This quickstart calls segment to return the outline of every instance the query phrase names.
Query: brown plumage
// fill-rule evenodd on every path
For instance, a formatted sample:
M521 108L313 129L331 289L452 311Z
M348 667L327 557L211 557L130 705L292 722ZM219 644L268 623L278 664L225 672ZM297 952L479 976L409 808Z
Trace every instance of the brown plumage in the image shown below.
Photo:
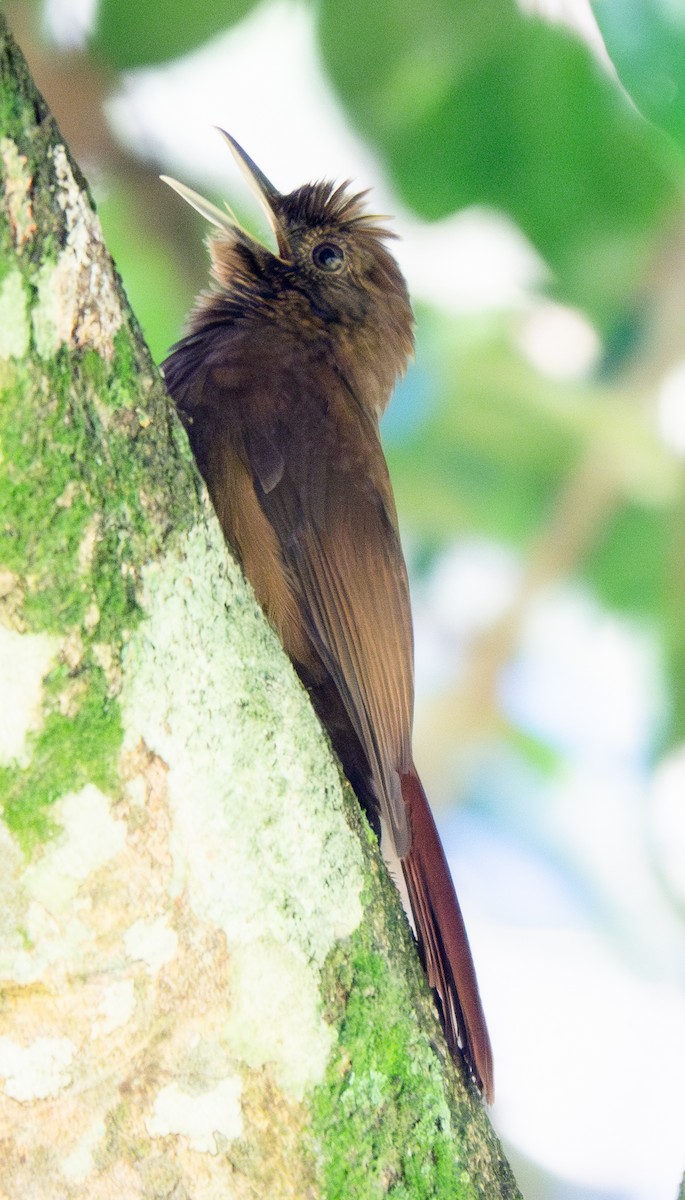
M491 1051L466 933L442 847L412 759L413 643L407 575L399 538L394 500L377 424L413 348L413 320L405 283L384 242L390 235L345 186L315 183L281 196L229 135L223 134L267 210L279 247L276 255L249 236L234 219L175 181L168 181L218 228L211 243L214 286L197 299L186 337L176 345L163 366L167 386L178 407L225 534L312 699L347 774L376 831L387 833L402 863L422 957L453 1054L461 1053L486 1098L493 1098Z

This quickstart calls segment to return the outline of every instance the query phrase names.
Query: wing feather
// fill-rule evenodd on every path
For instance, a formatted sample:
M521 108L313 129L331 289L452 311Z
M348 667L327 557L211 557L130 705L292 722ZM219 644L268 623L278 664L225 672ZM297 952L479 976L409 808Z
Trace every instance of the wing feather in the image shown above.
M383 815L389 823L400 855L409 849L409 831L398 778L410 765L413 698L413 651L407 575L399 539L387 470L375 425L371 420L363 432L365 461L360 464L358 447L353 452L348 441L357 434L346 413L343 420L334 408L345 396L334 397L328 419L318 431L324 442L312 453L291 452L298 431L284 427L277 441L284 449L285 468L280 482L267 493L258 494L263 509L278 538L293 584L300 594L308 632L340 694L352 724L367 754Z

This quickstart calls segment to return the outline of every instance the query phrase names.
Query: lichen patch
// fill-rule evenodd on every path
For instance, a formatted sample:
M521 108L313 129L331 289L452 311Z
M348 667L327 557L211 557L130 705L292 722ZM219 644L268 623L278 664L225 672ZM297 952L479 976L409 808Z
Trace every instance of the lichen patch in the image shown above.
M176 953L178 945L178 936L163 916L150 921L137 920L126 933L124 940L127 955L134 960L144 962L150 972L155 972L172 960Z
M55 1096L71 1082L71 1068L76 1048L70 1039L62 1037L39 1037L26 1046L7 1036L0 1036L0 1089L11 1099L23 1102Z
M36 231L36 226L33 217L31 194L32 179L27 170L27 157L19 153L16 143L11 138L3 137L0 141L0 157L3 163L4 185L4 204L16 249L21 251L27 241L31 239Z
M53 152L57 190L57 200L65 215L66 243L55 263L45 262L34 277L38 298L32 313L35 343L40 357L51 358L63 344L80 349L92 348L110 362L115 355L114 338L124 319L112 264L105 246L99 220L75 179L64 147L58 144Z
M265 629L261 647L248 617L263 626L251 595L240 596L243 585L217 531L197 528L185 536L183 549L146 568L141 603L148 616L133 633L125 653L122 704L126 748L133 748L140 740L168 766L167 784L174 824L171 839L178 891L187 885L194 910L223 929L230 941L272 936L298 947L304 960L322 966L334 941L351 933L361 921L362 860L360 847L348 829L342 806L339 775L305 696L292 686L292 670ZM233 620L231 609L240 604L244 621ZM321 870L314 878L311 862L318 862ZM252 638L250 652L240 639Z
M194 1093L184 1090L176 1082L161 1089L155 1099L152 1112L145 1122L148 1133L153 1137L164 1137L174 1133L188 1137L192 1150L217 1154L217 1135L229 1140L239 1138L243 1131L241 1104L242 1082L239 1076L229 1076L208 1091Z
M320 1020L320 998L316 977L303 967L301 958L282 945L264 940L233 948L231 962L231 1006L226 1028L230 1049L251 1067L270 1066L278 1087L291 1099L302 1100L308 1087L322 1080L335 1038L331 1028Z
M76 1146L66 1158L62 1160L61 1171L64 1177L72 1183L79 1183L86 1180L94 1165L95 1160L94 1156L97 1149L102 1142L106 1132L105 1123L101 1118L92 1123L79 1140Z
M344 816L339 776L306 698L293 684L292 674L225 550L219 532L202 527L185 535L182 550L146 568L140 601L146 616L133 633L125 652L122 700L125 750L133 751L141 742L164 763L171 826L169 844L173 863L172 894L180 896L195 920L219 931L226 942L233 1013L224 1026L226 1043L235 1057L268 1070L291 1097L299 1097L323 1075L332 1040L319 997L320 971L332 947L356 928L361 918L362 851Z
M0 625L0 738L0 764L18 763L23 765L28 759L28 739L30 734L40 728L42 717L43 680L56 658L60 645L60 639L46 634L21 633Z
M135 990L133 980L129 978L115 981L103 987L102 996L97 1008L97 1018L93 1026L92 1037L106 1036L126 1025L133 1015L135 1004Z
M18 270L14 269L7 274L0 285L0 359L22 359L28 352L30 340L30 326L28 314L28 298L21 274Z
M55 804L55 815L61 827L61 834L47 846L42 856L27 868L25 876L27 893L49 912L58 913L68 906L84 881L96 870L122 850L126 839L126 823L113 817L109 799L94 784L87 784L79 792L65 795Z

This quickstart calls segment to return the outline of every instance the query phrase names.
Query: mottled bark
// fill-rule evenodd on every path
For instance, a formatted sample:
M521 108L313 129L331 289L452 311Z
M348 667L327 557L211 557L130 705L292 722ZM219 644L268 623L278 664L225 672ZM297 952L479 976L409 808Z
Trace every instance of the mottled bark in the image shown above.
M518 1192L481 1105L447 1055L409 932L374 843L297 680L225 548L179 427L113 270L87 190L0 17L0 1039L0 1197L185 1197L517 1197Z

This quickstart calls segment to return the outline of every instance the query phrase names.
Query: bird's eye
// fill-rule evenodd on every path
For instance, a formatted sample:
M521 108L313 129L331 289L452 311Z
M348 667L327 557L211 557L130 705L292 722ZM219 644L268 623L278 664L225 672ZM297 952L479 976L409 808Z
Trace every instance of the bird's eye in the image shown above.
M326 272L337 272L342 268L344 261L344 253L340 246L332 242L323 242L314 247L312 254L312 258L315 265Z

